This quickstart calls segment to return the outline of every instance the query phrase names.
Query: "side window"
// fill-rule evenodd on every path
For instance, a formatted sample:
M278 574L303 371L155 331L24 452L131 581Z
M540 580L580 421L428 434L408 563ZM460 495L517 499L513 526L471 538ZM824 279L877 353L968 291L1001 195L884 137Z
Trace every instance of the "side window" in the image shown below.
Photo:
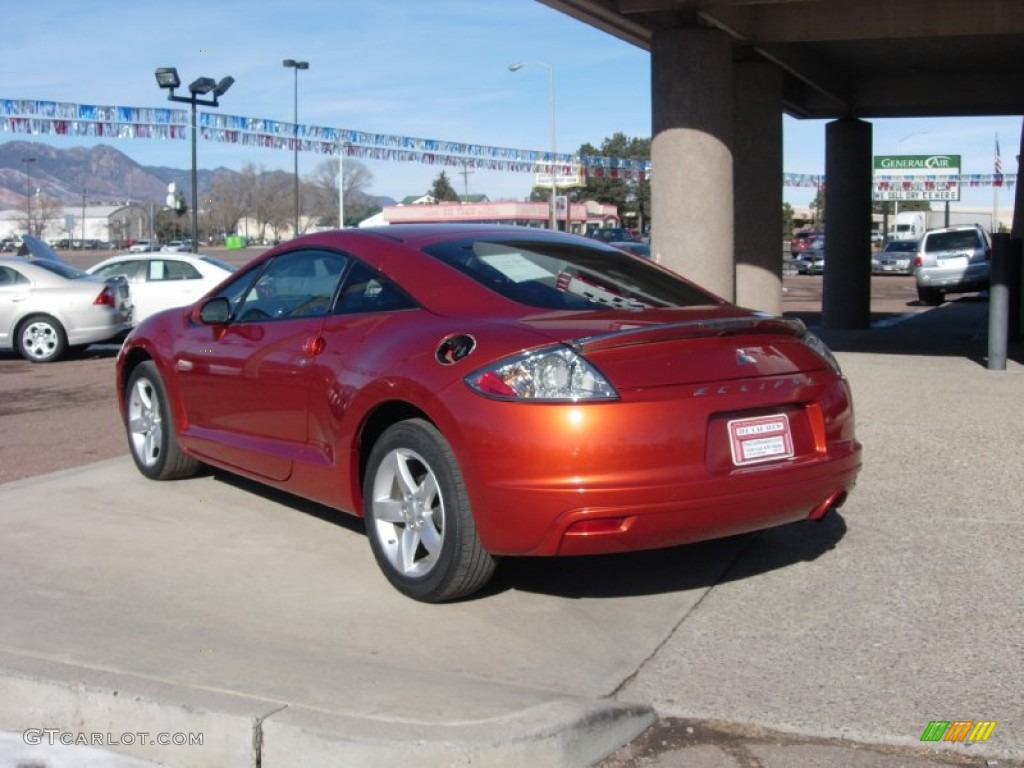
M0 287L12 286L19 284L25 284L29 282L20 272L5 266L0 266Z
M95 271L93 274L100 277L109 277L122 275L129 279L134 278L143 266L145 262L141 261L123 261L109 264Z
M184 261L156 259L150 262L148 277L148 281L159 281L193 279L201 279L199 272L191 265Z
M352 268L346 278L335 311L338 314L390 311L415 308L415 302L382 275L361 262L354 262Z
M282 254L271 261L244 294L236 307L234 315L239 321L244 322L326 315L330 309L339 280L349 260L341 254L318 250L302 250Z

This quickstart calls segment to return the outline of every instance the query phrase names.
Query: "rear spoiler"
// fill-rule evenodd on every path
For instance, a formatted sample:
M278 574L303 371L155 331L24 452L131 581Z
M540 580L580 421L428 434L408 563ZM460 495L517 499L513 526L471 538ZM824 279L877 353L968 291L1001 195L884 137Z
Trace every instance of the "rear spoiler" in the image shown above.
M637 325L607 333L579 339L570 345L578 351L588 353L609 349L687 338L715 337L754 333L761 334L782 334L801 338L807 331L806 326L800 319L766 315L748 315L739 317L713 318L655 325Z

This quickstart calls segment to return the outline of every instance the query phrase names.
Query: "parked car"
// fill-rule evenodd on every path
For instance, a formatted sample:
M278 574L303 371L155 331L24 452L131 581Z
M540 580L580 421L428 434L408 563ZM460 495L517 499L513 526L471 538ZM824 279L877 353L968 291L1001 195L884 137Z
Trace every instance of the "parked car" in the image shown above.
M154 252L159 250L159 245L157 241L145 239L138 239L129 248L129 252L134 253L141 253Z
M501 555L564 556L654 549L821 517L844 501L861 466L850 390L833 355L799 320L768 316L732 305L654 263L585 237L521 227L431 224L324 232L292 239L258 257L194 306L149 317L129 335L117 359L117 389L131 454L142 475L159 480L187 477L206 463L364 518L369 544L384 574L400 592L423 601L449 600L476 592L489 580Z
M796 233L790 241L789 245L790 249L791 257L795 259L810 249L818 239L824 239L824 233L817 231L802 231Z
M794 265L798 274L816 274L820 275L824 273L825 255L825 239L824 235L819 235L808 241L804 250L794 258Z
M629 253L647 258L651 258L651 252L649 243L634 241L626 241L620 242L616 241L609 244L622 250Z
M59 256L37 237L26 235L23 239L24 256L0 257L0 349L14 349L27 360L40 363L58 360L71 350L115 339L131 328L132 305L127 280L116 277L107 280L89 275L61 261Z
M872 260L872 273L877 274L902 274L909 275L914 273L914 260L918 247L918 242L912 240L900 241L888 241Z
M948 293L965 293L988 290L990 277L991 242L987 232L979 225L964 225L926 231L921 240L914 259L914 272L919 300L928 305L940 305Z
M129 282L134 308L133 322L138 324L151 315L166 309L191 304L217 285L234 272L235 267L224 261L208 255L176 253L130 254L108 258L89 268L87 273L102 277L122 274Z
M191 239L186 239L184 240L172 240L160 247L160 252L179 253L190 253L192 250L192 243Z
M616 242L639 242L639 239L628 229L620 227L606 227L591 230L588 234L589 237L609 243Z

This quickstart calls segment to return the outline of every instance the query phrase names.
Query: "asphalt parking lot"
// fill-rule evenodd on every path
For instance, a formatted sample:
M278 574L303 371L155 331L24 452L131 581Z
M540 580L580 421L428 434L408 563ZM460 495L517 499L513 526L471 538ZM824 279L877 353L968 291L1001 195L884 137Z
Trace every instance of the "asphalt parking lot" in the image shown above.
M87 692L120 690L144 703L161 693L194 709L212 700L238 715L238 702L257 699L296 719L264 730L272 744L298 722L318 747L338 745L326 720L345 714L372 736L417 743L420 758L441 753L452 764L522 764L503 751L504 761L428 749L456 721L517 734L527 710L585 740L599 739L602 728L580 726L589 711L614 739L612 712L641 732L644 708L653 706L660 720L601 766L1024 765L1024 649L1020 642L1019 459L1008 447L1024 441L1024 369L1018 348L1007 372L988 372L979 362L985 302L969 300L926 311L904 295L905 278L883 278L890 305L872 307L891 328L838 336L833 343L853 385L866 461L860 484L842 512L819 525L801 524L723 541L639 555L547 561L515 560L505 563L493 589L477 600L440 608L415 605L394 595L378 575L359 526L314 507L214 474L180 483L158 485L141 481L126 454L113 395L112 349L97 347L82 359L43 367L0 356L0 502L9 549L1 564L3 684L66 674ZM920 744L921 732L935 720L989 720L998 723L986 743ZM818 278L787 279L785 310L813 317ZM0 729L30 728L47 714L38 708L31 723L10 698L0 708ZM567 765L587 752L562 744L551 753ZM518 742L516 756L536 758L539 753Z

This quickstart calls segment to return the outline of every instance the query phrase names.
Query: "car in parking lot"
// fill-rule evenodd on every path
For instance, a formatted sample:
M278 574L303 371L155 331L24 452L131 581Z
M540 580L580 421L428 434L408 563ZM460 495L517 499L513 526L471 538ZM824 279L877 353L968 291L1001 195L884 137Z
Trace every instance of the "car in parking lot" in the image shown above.
M35 236L26 235L23 239L24 256L0 257L0 349L13 349L28 361L41 363L57 361L74 349L81 349L93 344L112 340L126 333L131 327L132 304L127 280L116 276L107 280L89 275L61 261L59 256Z
M371 550L388 581L409 597L429 602L457 599L484 587L502 556L567 556L655 549L821 517L844 502L861 467L850 389L833 354L799 320L765 315L730 304L657 264L585 237L515 226L430 224L322 232L290 240L256 258L193 306L152 316L130 333L116 359L118 401L132 457L141 474L158 481L190 476L206 463L363 518Z
M809 239L803 251L794 256L792 264L798 274L812 274L822 275L824 271L826 241L824 235L818 234L813 239Z
M914 240L889 240L878 253L872 258L872 274L895 274L912 275L914 270L914 261L918 247L918 242Z
M159 249L159 244L157 241L146 239L138 239L128 249L130 253L144 253L158 251Z
M914 258L914 273L919 301L929 305L940 305L947 294L967 293L987 290L989 286L991 259L991 242L987 232L979 225L962 225L926 231L921 240Z
M795 259L810 250L813 250L815 243L819 240L824 241L824 233L819 231L813 231L812 230L797 232L790 241L789 245L791 257Z
M614 241L609 244L626 252L646 258L651 258L651 253L650 244L638 241Z
M159 248L160 252L173 253L188 253L192 252L192 239L186 239L184 240L173 240L166 243Z
M129 283L134 307L133 323L138 324L151 315L169 308L185 306L195 301L234 272L234 266L218 258L201 254L167 253L131 253L106 259L85 270L90 274L102 277L123 275Z

